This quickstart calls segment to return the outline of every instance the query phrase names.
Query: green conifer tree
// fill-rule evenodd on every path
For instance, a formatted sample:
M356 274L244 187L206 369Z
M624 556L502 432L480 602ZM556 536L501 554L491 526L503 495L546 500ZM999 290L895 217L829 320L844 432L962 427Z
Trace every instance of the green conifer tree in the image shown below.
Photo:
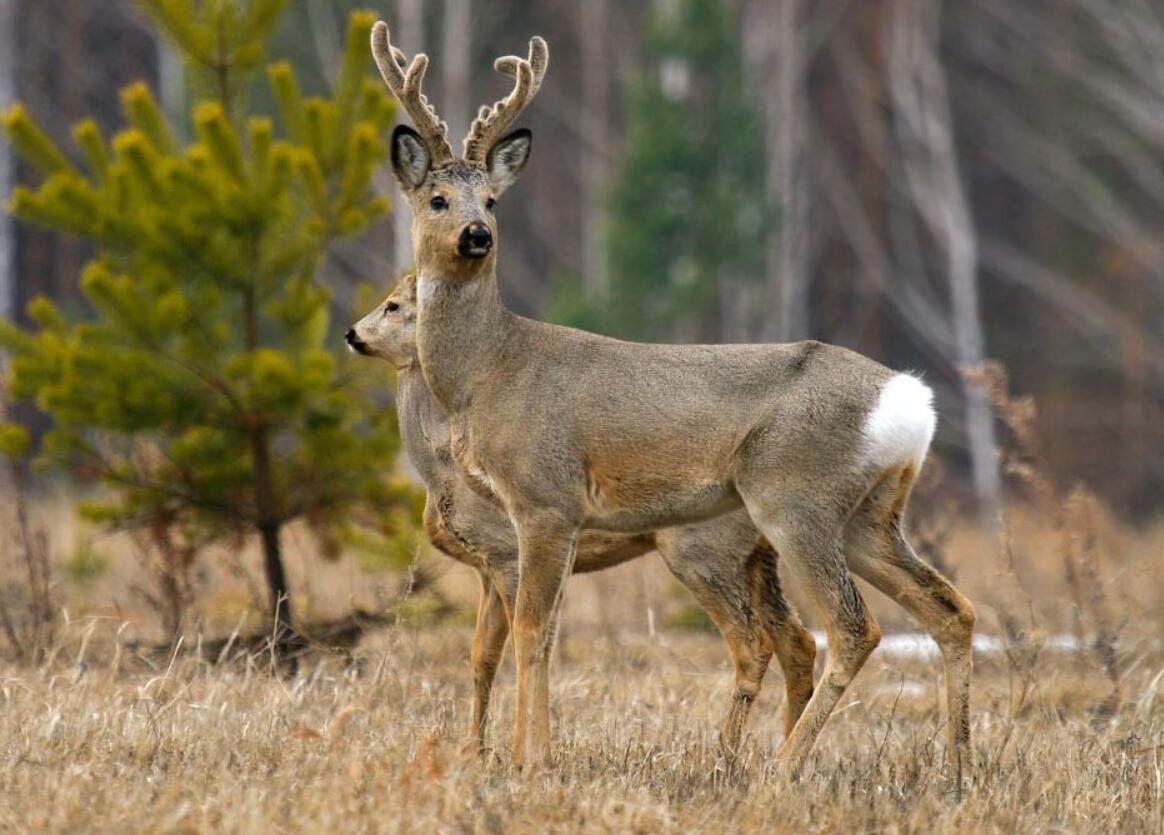
M17 187L9 207L20 219L92 241L96 254L79 279L90 311L73 319L42 297L28 307L34 328L0 325L0 343L12 353L7 384L12 396L31 401L53 421L40 450L40 459L107 486L107 500L84 511L109 525L176 530L185 547L232 541L245 532L260 540L276 626L290 634L289 590L281 548L281 531L292 520L305 519L331 543L354 518L390 519L412 495L389 478L399 442L392 413L369 400L370 374L350 364L329 321L329 296L314 277L332 241L365 230L389 208L369 190L373 170L386 154L381 137L393 118L393 103L368 70L367 47L374 14L353 13L338 81L331 98L303 98L290 65L276 62L265 71L279 119L247 113L247 92L264 65L265 45L289 0L142 0L142 6L185 59L192 92L192 143L182 144L145 83L133 84L121 93L127 127L107 141L91 119L73 128L76 159L55 143L19 104L3 115L2 125L18 153L44 175L38 188ZM20 448L19 431L6 427L5 448Z
M765 157L761 125L748 98L738 33L739 15L723 0L676 0L657 9L643 59L645 71L632 90L627 118L627 147L610 203L610 284L605 299L585 300L578 285L566 285L550 315L559 321L626 338L721 340L721 328L720 292L763 276L765 231L776 215L764 187Z

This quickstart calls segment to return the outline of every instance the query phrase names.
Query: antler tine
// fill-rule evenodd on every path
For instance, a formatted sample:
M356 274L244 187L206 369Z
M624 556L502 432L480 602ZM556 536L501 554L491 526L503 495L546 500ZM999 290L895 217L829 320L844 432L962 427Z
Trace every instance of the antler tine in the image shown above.
M529 94L531 98L537 94L545 75L548 65L548 47L543 38L535 36L530 40L529 56L526 60L516 56L504 56L495 60L494 65L495 70L510 77L516 77L518 64L524 60L530 64L533 76L533 84Z
M422 91L423 80L428 64L428 57L422 53L415 55L405 71L403 63L406 59L405 53L390 42L389 27L382 21L378 21L373 27L371 37L371 50L382 77L389 89L400 102L427 146L432 159L432 166L437 167L453 162L455 155L447 137L447 125L440 119Z
M474 164L483 165L491 147L513 123L530 102L539 90L548 67L548 46L542 38L535 36L530 41L528 59L515 56L502 56L493 63L496 70L515 79L514 88L507 97L481 109L463 143L463 156L466 161Z

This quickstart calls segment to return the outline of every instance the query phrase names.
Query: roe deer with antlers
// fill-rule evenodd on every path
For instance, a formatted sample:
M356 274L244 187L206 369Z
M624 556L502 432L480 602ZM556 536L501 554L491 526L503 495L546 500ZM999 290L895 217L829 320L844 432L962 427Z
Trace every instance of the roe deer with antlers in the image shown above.
M573 573L603 570L656 550L677 579L689 589L724 635L735 667L736 689L721 735L721 744L727 752L737 751L749 709L758 694L773 653L784 671L787 699L785 726L790 730L812 694L816 643L781 593L774 552L741 510L706 522L649 533L584 532L579 539ZM475 493L458 474L452 457L449 424L421 374L416 345L416 277L406 275L383 303L348 331L347 344L359 353L388 360L397 368L396 405L404 445L428 492L423 523L433 545L447 555L477 570L481 591L471 657L474 687L470 743L483 750L491 687L509 631L519 581L517 536L503 510Z
M392 165L413 212L412 232L418 278L417 344L422 373L449 420L452 453L460 472L503 507L518 534L519 579L513 623L517 692L513 762L550 758L549 662L562 587L574 564L579 533L588 529L634 532L699 521L742 507L802 587L825 626L830 646L823 675L806 707L776 754L786 774L798 774L834 706L879 641L880 630L849 573L859 575L904 607L938 642L945 667L950 751L960 764L969 752L969 690L974 607L946 579L918 558L902 533L905 507L937 422L928 386L851 351L813 341L770 345L670 345L631 343L523 318L505 308L498 293L495 200L514 181L528 159L532 135L526 130L506 132L540 87L549 58L544 40L532 39L528 58L499 58L494 67L516 80L508 97L480 111L457 159L442 124L419 91L428 59L418 54L405 72L382 21L372 31L372 51L385 80L421 131L398 125L392 137Z

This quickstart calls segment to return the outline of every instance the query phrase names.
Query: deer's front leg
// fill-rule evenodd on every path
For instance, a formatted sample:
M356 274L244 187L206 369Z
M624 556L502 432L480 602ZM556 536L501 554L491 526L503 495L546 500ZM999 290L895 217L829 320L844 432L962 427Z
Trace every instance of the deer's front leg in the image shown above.
M481 579L481 591L475 632L472 647L471 661L474 680L474 700L469 744L478 752L485 749L485 737L491 691L495 676L509 632L509 624L506 602L492 577L482 572Z
M577 526L554 513L537 513L514 519L518 535L520 571L513 628L517 683L516 716L512 755L515 766L525 763L527 751L533 762L547 763L550 756L549 682L549 663L555 637L557 617L565 580L571 573L575 556Z

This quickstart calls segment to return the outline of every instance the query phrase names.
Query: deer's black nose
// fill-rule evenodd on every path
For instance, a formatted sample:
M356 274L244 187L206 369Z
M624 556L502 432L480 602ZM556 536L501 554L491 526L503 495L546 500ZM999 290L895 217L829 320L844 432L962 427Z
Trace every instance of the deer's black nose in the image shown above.
M364 342L359 339L354 328L350 328L345 335L345 339L350 348L357 353L364 353L366 347Z
M485 224L478 222L474 222L467 225L461 233L458 244L458 251L463 257L472 258L484 258L491 249L493 241L491 232Z

